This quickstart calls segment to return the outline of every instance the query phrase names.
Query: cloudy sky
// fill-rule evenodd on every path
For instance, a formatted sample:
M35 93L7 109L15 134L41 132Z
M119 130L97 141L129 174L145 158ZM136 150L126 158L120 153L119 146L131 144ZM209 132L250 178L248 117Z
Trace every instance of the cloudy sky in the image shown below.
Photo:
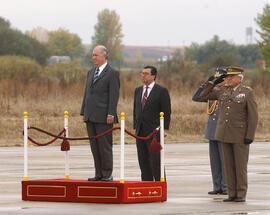
M78 34L85 43L90 43L94 30L94 26L97 22L97 13L106 8L116 11L120 18L122 25L122 31L124 35L123 41L125 45L164 46L175 46L190 45L192 42L203 43L216 35L223 39L230 41L236 44L246 44L246 27L252 27L254 39L259 37L255 32L258 27L253 19L257 17L258 13L262 13L265 5L270 0L0 0L0 16L10 21L13 27L22 31L31 30L36 27L40 26L49 30L56 30L61 27L68 29L70 32Z

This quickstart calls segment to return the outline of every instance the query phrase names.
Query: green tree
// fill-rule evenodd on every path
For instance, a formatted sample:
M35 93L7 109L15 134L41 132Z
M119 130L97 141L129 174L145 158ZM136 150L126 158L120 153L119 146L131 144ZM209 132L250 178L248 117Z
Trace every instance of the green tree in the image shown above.
M35 39L30 37L30 36L24 34L20 31L15 29L10 28L10 23L4 19L0 17L0 55L16 55L29 57L35 60L40 64L42 65L46 64L49 54L48 50L45 46Z
M194 43L190 46L191 47L186 48L185 53L187 59L190 60L195 60L200 64L207 64L209 68L223 65L224 66L234 64L237 62L237 50L235 45L228 42L224 40L220 40L218 36L215 35L211 40L206 42L205 44L201 45Z
M52 31L48 33L48 40L47 44L51 54L53 55L62 56L69 56L74 59L75 58L82 57L84 54L84 50L81 39L78 35L71 33L68 30L61 28L56 31Z
M238 51L238 62L240 66L247 68L255 68L259 66L259 60L261 59L261 55L260 50L258 44L251 44L247 45L241 45L237 47Z
M10 28L10 22L9 21L4 19L5 18L0 17L0 28Z
M16 80L21 81L25 84L34 80L36 80L40 77L42 69L40 65L31 59L27 58L28 57L14 56L0 56L0 80Z
M267 68L270 68L270 5L268 4L266 4L263 10L263 12L262 14L258 14L257 18L255 18L256 23L257 23L260 28L260 30L257 30L257 32L260 36L261 37L261 41L258 41L259 46L261 51L262 56L265 62Z
M98 21L94 28L95 29L95 33L93 37L92 38L92 49L97 45L104 45L108 50L109 54L109 58L114 65L119 66L122 59L122 47L123 49L122 41L123 35L121 31L122 31L122 25L120 22L120 18L114 10L110 11L109 9L103 9L98 15Z
M26 31L25 33L29 36L39 41L40 42L47 42L48 40L48 32L50 32L46 29L39 26L35 28L34 28L30 31Z

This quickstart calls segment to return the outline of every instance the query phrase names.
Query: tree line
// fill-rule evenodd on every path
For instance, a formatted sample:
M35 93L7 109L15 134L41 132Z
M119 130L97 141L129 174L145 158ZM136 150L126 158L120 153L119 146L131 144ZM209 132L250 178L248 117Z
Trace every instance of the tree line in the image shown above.
M66 56L70 56L73 61L80 62L83 66L89 65L92 50L96 45L101 44L107 47L109 51L109 59L114 66L120 67L129 65L123 61L123 42L122 25L120 21L120 16L113 10L105 9L98 13L98 19L97 23L94 27L94 33L92 37L92 45L89 52L86 53L81 39L77 34L69 32L67 29L61 28L55 31L49 31L40 27L35 28L31 31L24 33L16 29L11 28L9 21L0 16L0 55L13 55L29 57L43 66L47 64L48 57L52 55ZM164 62L156 63L163 72L178 73L181 71L188 71L199 67L199 70L209 71L212 67L231 65L236 65L252 69L259 67L259 60L263 59L265 63L265 68L269 68L270 64L270 5L266 4L262 14L258 14L255 20L260 29L257 31L260 37L256 44L242 45L236 45L225 40L221 40L216 34L211 40L207 41L203 44L193 43L182 50L178 50Z

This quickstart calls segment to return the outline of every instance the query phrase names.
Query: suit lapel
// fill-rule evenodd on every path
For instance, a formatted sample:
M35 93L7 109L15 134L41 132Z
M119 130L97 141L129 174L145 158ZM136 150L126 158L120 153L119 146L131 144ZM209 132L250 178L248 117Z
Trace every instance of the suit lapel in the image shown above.
M108 70L109 66L107 63L107 66L106 66L98 77L94 84L95 84L106 75L106 74Z
M92 87L93 83L93 79L95 68L89 71L89 75L88 80L89 78L89 83L90 83Z
M142 109L142 100L143 86L141 86L138 90L138 95L137 93L138 98L137 99L139 108L140 106L140 111L142 111L141 107Z

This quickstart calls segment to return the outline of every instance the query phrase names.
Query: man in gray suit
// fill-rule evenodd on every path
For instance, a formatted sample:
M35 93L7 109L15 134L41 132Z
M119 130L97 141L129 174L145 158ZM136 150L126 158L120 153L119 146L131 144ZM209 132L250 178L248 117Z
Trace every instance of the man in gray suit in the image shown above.
M106 47L100 45L95 47L92 53L92 58L95 66L88 72L82 105L80 114L82 115L87 128L88 136L95 136L112 128L114 123L118 123L117 112L117 107L119 96L120 81L119 78L119 72L112 68L107 62L107 51ZM88 178L88 181L113 181L112 173L113 167L112 142L112 133L110 133L97 139L90 140L90 144L95 166L95 177L91 178Z
M212 76L197 89L192 98L193 101L200 102L207 102L207 113L209 116L205 133L205 138L209 140L209 152L210 162L212 177L213 186L213 190L208 192L208 194L213 195L218 194L227 195L227 189L224 171L224 165L222 147L222 143L216 140L215 137L216 128L219 115L219 105L217 100L213 100L201 99L200 95L207 81L212 80L222 75L227 73L225 69L217 68L216 71L215 76ZM222 86L226 82L223 82L218 85L218 87Z

